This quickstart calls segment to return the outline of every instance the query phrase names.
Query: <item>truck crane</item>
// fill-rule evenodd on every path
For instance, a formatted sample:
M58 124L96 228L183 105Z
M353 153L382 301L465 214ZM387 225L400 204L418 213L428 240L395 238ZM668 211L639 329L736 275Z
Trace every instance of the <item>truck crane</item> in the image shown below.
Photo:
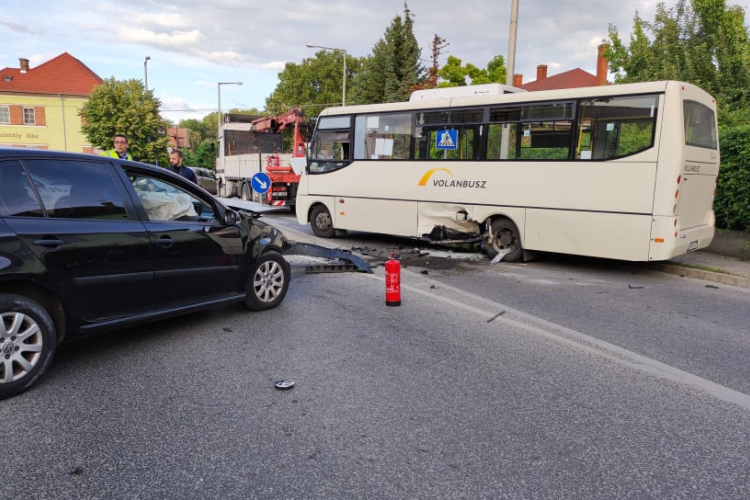
M298 107L276 116L255 118L248 121L248 116L227 114L225 122L221 126L216 172L219 185L219 195L226 197L237 196L246 201L253 201L276 206L287 206L294 212L296 193L301 175L292 167L292 158L305 158L305 139L303 131L306 124L304 112ZM252 188L251 178L258 172L265 172L271 180L271 185L267 193L255 193ZM291 154L282 154L282 132L293 126L293 148Z

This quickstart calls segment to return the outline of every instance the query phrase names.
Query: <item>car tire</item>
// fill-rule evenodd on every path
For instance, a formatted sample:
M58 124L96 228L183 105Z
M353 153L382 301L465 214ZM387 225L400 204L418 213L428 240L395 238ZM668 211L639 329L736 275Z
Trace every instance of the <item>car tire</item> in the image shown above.
M333 238L337 232L333 226L331 214L324 205L316 205L311 212L310 219L311 229L315 235L324 238Z
M520 235L516 225L509 219L505 217L498 217L492 221L490 230L492 241L486 244L486 251L489 257L493 260L500 252L504 252L503 261L510 262L518 262L522 260L523 256L523 250Z
M37 302L21 295L2 293L0 297L0 317L4 325L0 328L0 400L14 396L28 389L46 370L55 354L57 341L55 326L48 312Z
M248 278L246 289L246 297L244 303L247 308L254 311L262 311L277 307L283 300L287 292L291 276L290 266L280 253L274 251L267 251L259 256L252 266Z

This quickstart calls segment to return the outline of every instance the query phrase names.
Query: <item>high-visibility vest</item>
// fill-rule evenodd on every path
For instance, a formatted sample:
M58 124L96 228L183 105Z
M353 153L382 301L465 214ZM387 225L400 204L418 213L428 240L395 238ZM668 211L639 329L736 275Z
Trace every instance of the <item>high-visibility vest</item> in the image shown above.
M112 149L112 150L105 151L101 153L101 156L106 156L116 158L120 158L120 157L116 150ZM126 154L126 159L132 161L132 155L129 153Z

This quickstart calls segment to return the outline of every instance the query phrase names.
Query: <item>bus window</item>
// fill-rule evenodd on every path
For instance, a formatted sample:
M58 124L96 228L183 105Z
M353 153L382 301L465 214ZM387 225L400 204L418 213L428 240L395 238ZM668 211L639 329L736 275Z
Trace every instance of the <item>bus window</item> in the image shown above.
M481 156L481 146L483 125L453 126L448 125L440 127L423 127L417 126L415 137L417 141L414 158L420 160L479 160Z
M354 159L358 160L365 159L376 159L383 160L406 159L410 158L412 117L411 113L398 114L368 115L357 116L355 122L355 130Z
M606 160L637 153L653 146L656 115L658 107L658 95L647 95L643 96L599 98L579 102L578 136L575 158L581 160Z
M349 116L342 117L325 117L320 119L317 126L317 131L312 143L309 167L310 173L321 173L336 170L349 164L350 160L349 150L350 140L350 126L351 120Z
M697 102L686 99L683 103L685 142L688 145L717 150L717 141L714 114L712 110L705 106Z

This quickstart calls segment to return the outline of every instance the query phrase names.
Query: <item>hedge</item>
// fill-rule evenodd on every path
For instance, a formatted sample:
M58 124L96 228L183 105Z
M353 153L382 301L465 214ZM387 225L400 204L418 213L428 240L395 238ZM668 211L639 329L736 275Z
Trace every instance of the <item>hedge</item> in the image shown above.
M718 180L717 194L715 199L714 206L717 227L730 230L750 231L750 126L745 125L721 129L720 145L721 149L721 165Z

